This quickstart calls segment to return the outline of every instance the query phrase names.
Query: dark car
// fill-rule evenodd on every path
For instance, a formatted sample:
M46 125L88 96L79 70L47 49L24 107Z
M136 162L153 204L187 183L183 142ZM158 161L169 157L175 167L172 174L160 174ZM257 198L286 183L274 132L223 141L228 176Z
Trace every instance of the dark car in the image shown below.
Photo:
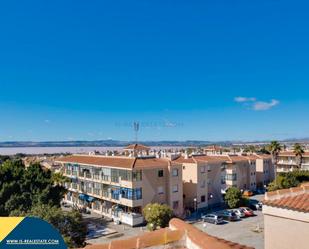
M234 212L230 210L224 210L219 212L218 211L218 215L223 217L224 220L231 221L236 221L240 220L240 217Z
M262 210L262 202L256 201L258 200L251 200L253 199L249 200L249 207L254 210Z
M208 215L203 215L202 218L204 222L212 223L218 225L216 224L220 224L224 223L223 217L217 214L206 214Z

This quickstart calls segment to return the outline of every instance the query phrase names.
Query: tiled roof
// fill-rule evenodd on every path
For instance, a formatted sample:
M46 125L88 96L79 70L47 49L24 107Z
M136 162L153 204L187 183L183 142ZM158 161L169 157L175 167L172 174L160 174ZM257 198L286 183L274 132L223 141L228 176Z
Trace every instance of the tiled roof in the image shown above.
M173 160L174 162L181 163L196 163L196 162L192 156L188 157L189 158L185 158L182 156L178 157L177 159Z
M269 206L292 210L296 211L309 213L309 185L304 184L300 187L297 187L288 189L284 189L271 192L267 192L265 195L264 205Z
M214 145L211 145L206 147L205 146L204 150L209 151L219 151L223 149L221 146Z
M294 157L295 155L296 154L292 151L282 151L284 152L280 152L279 155L280 156L290 156ZM304 152L302 156L305 157L309 157L309 152L307 151L305 152Z
M173 230L178 230L182 231L187 235L187 239L191 240L196 246L193 248L208 249L254 249L253 247L249 247L235 243L219 238L210 235L200 230L194 226L174 217L170 222L170 228Z
M194 159L198 161L211 162L224 162L229 160L230 159L226 156L213 156L197 155L198 156L194 156Z
M124 150L150 150L150 148L144 145L140 144L131 144L124 148Z
M128 157L106 156L98 156L78 155L74 155L72 156L61 157L56 160L58 162L76 163L81 164L100 166L131 169L136 168L143 168L162 167L166 167L169 165L169 161L164 159L154 158L136 158Z
M122 240L116 240L109 242L111 243L103 244L98 244L90 245L86 246L86 249L131 249L144 248L161 245L164 245L175 242L179 240L183 237L183 232L181 231L173 231L167 228L162 229L151 232L147 232L140 236L137 236L130 238Z
M211 236L195 227L192 225L186 223L179 219L175 218L170 221L169 228L162 229L151 232L147 232L139 236L133 237L128 239L112 241L106 244L100 244L88 245L84 248L87 249L139 249L151 247L155 248L156 247L160 248L166 246L166 248L185 248L189 249L193 248L198 249L255 249L229 241L212 236Z

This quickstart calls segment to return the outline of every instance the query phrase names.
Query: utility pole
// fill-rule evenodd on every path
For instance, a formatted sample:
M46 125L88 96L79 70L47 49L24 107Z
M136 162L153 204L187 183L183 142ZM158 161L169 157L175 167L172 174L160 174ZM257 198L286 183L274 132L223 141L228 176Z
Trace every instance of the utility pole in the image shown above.
M138 141L138 136L139 126L139 122L134 121L133 125L135 136L135 143L139 142Z

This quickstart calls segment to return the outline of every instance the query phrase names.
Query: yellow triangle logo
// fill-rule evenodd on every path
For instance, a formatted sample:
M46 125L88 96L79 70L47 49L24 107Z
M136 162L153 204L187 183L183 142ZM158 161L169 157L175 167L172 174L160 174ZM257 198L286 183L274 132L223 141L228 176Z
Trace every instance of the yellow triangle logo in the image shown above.
M11 233L16 226L25 218L23 217L0 217L0 242Z

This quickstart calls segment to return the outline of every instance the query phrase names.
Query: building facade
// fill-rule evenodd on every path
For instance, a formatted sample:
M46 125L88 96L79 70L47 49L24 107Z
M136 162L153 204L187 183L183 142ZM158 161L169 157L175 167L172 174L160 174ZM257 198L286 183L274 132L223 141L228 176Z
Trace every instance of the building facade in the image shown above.
M298 169L298 160L293 151L285 151L280 153L279 152L276 168L277 172L288 172L293 171ZM309 152L305 152L302 156L301 168L299 169L304 170L309 170Z
M302 249L307 249L309 244L309 185L295 188L287 189L266 193L263 207L264 223L265 249L289 249L293 248Z
M59 158L57 162L63 164L64 175L71 179L71 183L67 183L68 192L65 197L65 201L69 204L87 208L91 211L114 219L126 224L133 226L143 223L142 210L148 203L159 203L169 205L173 210L176 216L181 216L183 212L182 166L174 162L164 159L157 158L135 151L128 156L118 156L76 155Z

